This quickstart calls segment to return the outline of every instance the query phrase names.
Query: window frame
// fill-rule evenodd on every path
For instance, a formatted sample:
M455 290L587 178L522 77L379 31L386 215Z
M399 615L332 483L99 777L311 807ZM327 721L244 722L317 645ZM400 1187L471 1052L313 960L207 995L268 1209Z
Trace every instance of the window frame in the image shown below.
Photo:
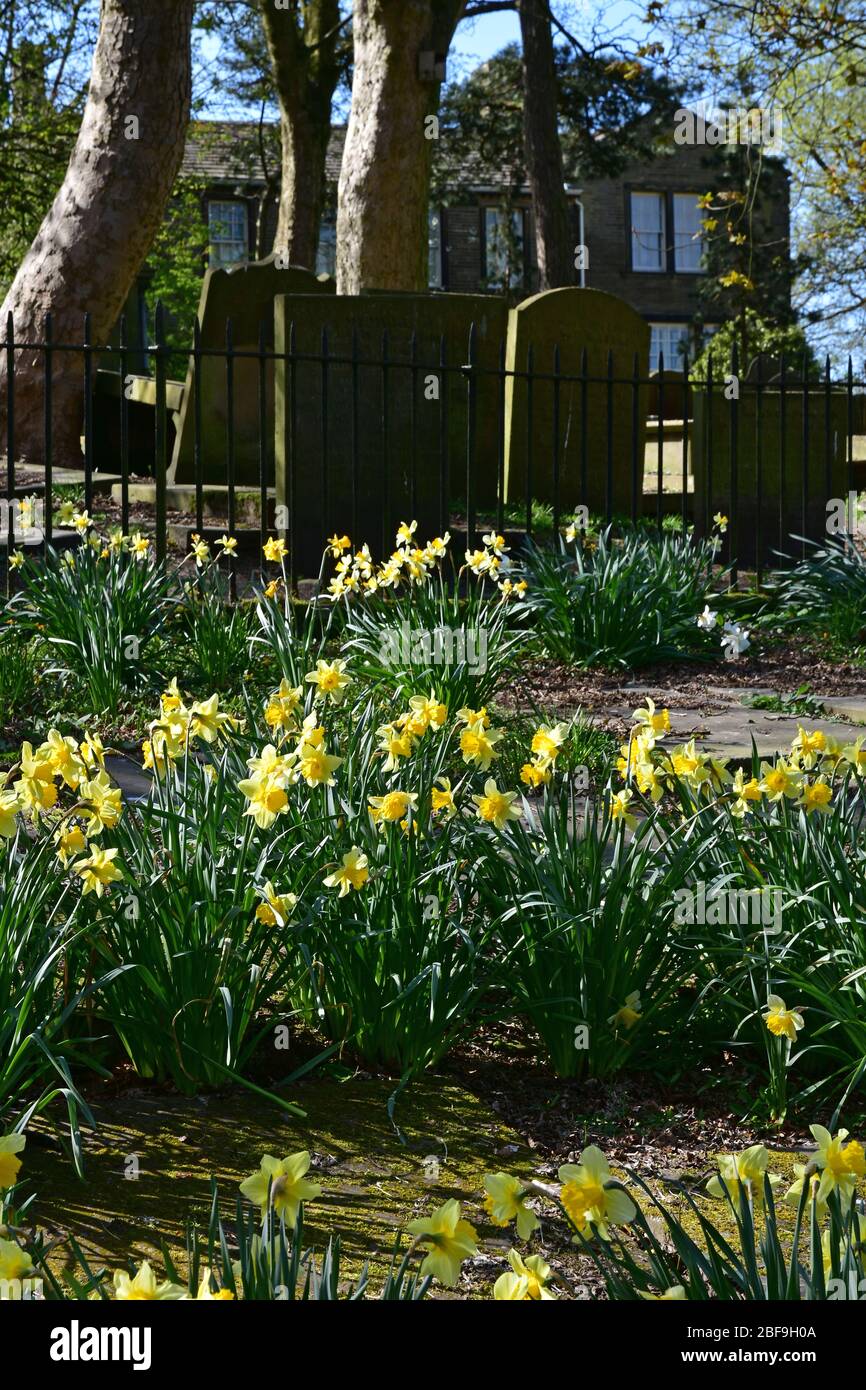
M677 237L683 233L678 233L676 211L678 199L688 198L693 199L696 205L702 194L688 190L670 190L672 241L673 273L680 275L703 275L707 273L705 264L701 264L696 267L681 267L677 265L677 253L684 248L678 245ZM705 250L705 239L702 233L699 243L701 260L703 261ZM694 246L694 239L690 236L687 246ZM705 219L701 217L702 226Z
M208 268L226 268L248 262L250 255L250 233L249 206L246 200L239 198L214 198L208 197L206 201L207 209L208 243ZM234 237L215 240L213 235L212 210L217 207L224 208L237 208L241 210L243 223L243 239ZM243 251L241 256L232 260L223 260L214 254L214 248L221 245L242 245Z
M669 218L668 203L668 191L660 188L627 186L626 191L627 243L628 268L635 274L667 274L670 270L667 240L667 231ZM636 265L635 260L636 241L632 202L635 197L655 197L661 208L661 237L659 265L651 267Z

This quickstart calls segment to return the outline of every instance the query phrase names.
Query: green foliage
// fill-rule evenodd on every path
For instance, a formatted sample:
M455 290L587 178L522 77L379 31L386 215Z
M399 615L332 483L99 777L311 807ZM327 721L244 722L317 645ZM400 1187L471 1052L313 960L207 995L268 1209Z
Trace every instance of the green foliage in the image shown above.
M715 552L712 542L697 542L670 532L659 539L635 531L616 542L610 529L600 535L596 545L578 540L573 551L562 545L558 553L527 545L527 570L531 577L530 607L537 624L538 639L549 653L561 660L585 667L600 666L629 669L676 659L707 659L713 652L712 638L697 627L697 618L711 596Z
M744 373L756 355L765 354L774 357L785 356L787 373L791 380L802 379L804 355L808 377L815 378L819 373L819 364L808 343L803 329L795 324L782 324L760 316L754 309L749 308L737 318L732 318L722 324L691 367L690 376L693 383L702 383L706 381L710 361L712 364L713 379L718 384L731 369L732 349L736 347L739 358L739 370Z

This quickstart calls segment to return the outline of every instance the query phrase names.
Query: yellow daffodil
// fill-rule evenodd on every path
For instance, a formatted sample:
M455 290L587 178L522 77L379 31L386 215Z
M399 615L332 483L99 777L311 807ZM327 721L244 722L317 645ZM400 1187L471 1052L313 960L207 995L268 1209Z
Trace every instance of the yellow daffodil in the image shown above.
M351 548L351 540L347 535L339 536L335 533L328 541L333 559L339 559L343 552Z
M537 1216L526 1204L526 1200L532 1193L518 1179L508 1174L500 1172L484 1174L483 1183L486 1192L485 1205L493 1223L499 1226L506 1226L515 1220L517 1235L522 1240L527 1240L535 1228L540 1224Z
M483 707L479 710L475 710L468 707L463 707L457 711L456 719L460 723L464 724L468 727L474 727L480 724L485 729L489 727L490 721L486 707Z
M303 688L292 686L288 679L283 678L278 691L271 695L265 707L264 715L266 723L273 731L291 732L297 727L297 715L303 704Z
M828 814L831 810L833 791L822 776L812 783L804 783L802 787L802 793L797 803L808 816L813 813Z
M73 867L75 872L83 879L82 897L93 891L101 899L107 885L123 879L123 871L113 862L120 851L116 847L104 850L92 845L89 858L78 861Z
M637 724L650 730L655 737L662 737L671 730L670 715L668 709L656 710L653 700L648 697L645 706L633 712L632 718Z
M484 792L482 796L472 796L477 808L477 819L492 824L497 830L502 831L510 820L519 820L523 813L521 807L514 804L519 793L499 791L495 779L489 777L484 784Z
M817 1197L819 1201L824 1201L832 1189L839 1189L845 1201L849 1200L858 1179L866 1176L866 1158L862 1144L856 1141L844 1143L849 1134L846 1129L839 1130L834 1138L823 1126L811 1125L810 1130L818 1148L814 1161L822 1172Z
M346 661L340 659L330 662L320 659L315 670L305 675L305 682L316 685L316 697L328 698L335 704L342 703L346 690L352 681L352 677L346 672Z
M303 743L299 749L299 772L309 786L323 785L330 786L335 785L334 772L341 766L343 759L335 755L329 755L321 745L310 743Z
M686 1291L682 1285L672 1285L665 1290L663 1294L655 1294L648 1292L640 1292L640 1297L647 1301L687 1301Z
M23 1161L17 1156L24 1151L26 1143L26 1135L17 1133L13 1133L5 1136L0 1136L0 1190L11 1188L16 1182Z
M529 1285L527 1279L512 1272L505 1272L497 1278L493 1290L494 1301L525 1301L529 1299Z
M784 796L793 799L800 795L802 780L802 774L790 764L780 759L774 766L766 762L761 762L761 773L760 790L773 802L779 802Z
M72 858L84 852L87 847L87 840L81 828L77 825L68 824L55 831L54 841L57 845L57 857L63 866L67 867Z
M278 895L271 881L267 881L262 892L262 900L256 910L256 918L265 925L271 926L276 925L285 926L298 901L296 895L291 893Z
M816 1218L819 1223L826 1219L828 1209L826 1199L818 1199L822 1180L821 1175L812 1164L794 1163L793 1168L795 1176L795 1181L784 1194L783 1201L794 1206L798 1206L805 1186L808 1185L809 1203L814 1202Z
M17 792L6 790L0 790L0 838L12 839L16 835L18 826L17 817L18 813L21 808Z
M210 549L208 544L199 536L192 536L192 547L189 558L195 559L196 567L201 569L210 559Z
M240 1192L261 1209L263 1214L267 1211L270 1192L270 1204L278 1216L285 1219L286 1226L291 1230L296 1226L301 1203L312 1200L321 1195L322 1189L318 1183L311 1182L305 1178L311 1163L310 1152L302 1151L279 1160L267 1154L263 1156L259 1171L240 1183Z
M179 1284L166 1280L158 1282L149 1262L143 1261L133 1278L125 1271L116 1271L113 1276L114 1296L117 1301L172 1301L187 1298L187 1290Z
M216 545L221 548L223 555L232 555L236 554L239 540L235 537L230 537L225 534L216 541Z
M734 778L731 789L734 798L731 805L731 813L739 819L750 813L752 804L761 802L762 793L758 780L752 777L747 780L745 774L742 769L737 769Z
M211 1272L209 1268L205 1268L202 1272L196 1297L196 1301L233 1301L235 1296L230 1289L222 1288L213 1291L211 1287Z
M147 555L149 550L150 544L149 538L143 536L139 531L130 536L129 544L132 554L139 560L143 560Z
M610 1225L629 1224L636 1216L635 1204L621 1188L610 1185L612 1181L608 1163L602 1152L594 1145L583 1150L579 1164L567 1164L560 1167L558 1175L561 1183L560 1200L570 1220L580 1235L587 1239L591 1237L594 1229L603 1240L608 1238Z
M122 797L120 789L112 785L108 774L101 769L92 779L82 782L79 791L82 813L87 819L85 828L89 837L100 835L105 828L112 829L119 823L122 815Z
M353 846L343 857L342 864L324 879L325 886L333 888L339 887L339 897L345 897L352 889L359 890L369 880L368 858L357 846Z
M629 806L633 798L633 794L630 789L626 788L612 795L610 802L610 810L611 818L614 824L622 823L629 829L634 829L638 823L637 817L628 811Z
M792 1042L796 1041L796 1033L804 1027L804 1020L801 1013L796 1010L788 1010L782 997L775 994L769 994L767 1001L767 1010L763 1015L764 1020L767 1030L775 1036L785 1036Z
M727 530L730 518L718 511L713 517L714 522L721 534L724 534Z
M25 556L23 550L17 549L13 551L9 561L9 570L17 570L23 568L25 561Z
M711 1195L720 1199L726 1191L738 1209L740 1201L740 1185L744 1188L747 1196L753 1204L760 1205L764 1199L764 1179L768 1176L771 1188L775 1189L782 1180L775 1175L768 1175L769 1154L764 1145L754 1145L739 1154L718 1155L719 1174L708 1181L706 1190Z
M488 771L492 761L498 756L496 745L504 736L504 731L498 731L484 726L480 720L479 722L466 728L460 737L460 748L464 762L473 764L483 771Z
M286 557L288 552L285 542L282 538L269 538L263 546L263 552L266 560L270 562L282 562Z
M21 1281L32 1274L34 1267L30 1256L14 1241L0 1237L0 1285L5 1284L9 1287L14 1287L15 1281Z
M396 790L379 797L368 797L368 807L371 817L376 823L402 821L406 816L410 809L414 812L417 804L417 794Z
M437 778L431 792L431 809L434 814L441 814L448 820L456 814L456 806L451 786L450 779L443 775Z
M461 1218L461 1205L456 1199L449 1199L429 1217L408 1222L407 1231L416 1238L416 1243L429 1249L421 1265L420 1271L421 1277L432 1276L448 1287L455 1287L458 1283L462 1261L477 1255L477 1233L471 1224Z
M608 1018L608 1023L616 1027L624 1027L627 1031L634 1027L641 1017L641 1009L640 992L636 990L627 995L623 1006L614 1014Z
M520 779L526 785L533 788L548 784L551 779L551 772L549 767L542 767L538 762L524 763L520 771Z

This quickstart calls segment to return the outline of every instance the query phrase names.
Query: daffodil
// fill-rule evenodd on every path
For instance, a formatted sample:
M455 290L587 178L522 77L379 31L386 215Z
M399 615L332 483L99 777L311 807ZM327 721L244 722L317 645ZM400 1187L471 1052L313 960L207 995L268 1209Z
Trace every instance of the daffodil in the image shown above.
M628 810L633 794L630 789L626 788L612 795L610 802L610 812L612 821L615 825L622 823L629 829L634 829L638 823L637 817Z
M728 517L720 512L718 512L713 516L713 520L720 533L724 534L727 530L729 522Z
M277 691L269 697L264 712L265 721L273 731L291 732L297 725L297 715L303 704L303 688L299 686L292 686L288 679L283 678Z
M810 1130L818 1148L814 1161L821 1171L821 1179L817 1195L818 1201L824 1201L831 1190L838 1189L845 1200L849 1199L858 1179L866 1176L866 1158L862 1144L856 1141L844 1143L849 1131L841 1129L834 1138L823 1126L811 1125Z
M145 1260L141 1264L135 1275L131 1277L127 1271L116 1271L113 1276L114 1296L117 1301L173 1301L187 1298L187 1291L183 1286L168 1280L158 1282L149 1262Z
M802 774L790 764L780 759L774 766L765 761L761 763L761 780L759 784L760 790L773 802L779 802L784 796L793 799L800 795L802 783Z
M520 806L514 805L519 793L499 791L495 779L489 777L484 784L484 792L482 796L475 795L472 799L476 803L478 819L491 824L501 832L510 820L519 820L523 814Z
M685 1289L681 1284L669 1286L662 1294L654 1294L650 1292L640 1292L640 1297L645 1300L650 1301L687 1301L687 1295Z
M494 1300L501 1301L526 1301L530 1298L528 1280L524 1277L509 1271L499 1276L494 1284L493 1293Z
M282 562L286 557L288 552L285 542L282 538L277 539L273 538L269 538L263 546L263 552L266 560L270 562Z
M225 534L216 541L216 545L220 547L223 555L233 555L237 552L238 542L237 537L230 537Z
M804 811L807 816L815 812L821 814L828 814L831 810L831 805L833 794L832 789L823 777L819 777L813 783L803 783L802 792L797 803Z
M527 762L520 768L520 779L526 785L533 788L548 784L551 779L551 772L549 767L543 767L536 762Z
M812 769L825 753L827 745L827 737L820 729L810 732L806 731L802 725L798 725L798 733L792 744L792 750L796 752L802 766L808 770Z
M120 851L116 847L104 850L92 845L89 858L78 861L73 867L75 872L83 879L82 897L94 891L100 899L108 885L123 878L123 871L113 862Z
M17 570L23 568L25 561L25 556L23 550L17 549L13 551L9 561L9 570Z
M763 1145L754 1145L739 1154L718 1155L719 1173L707 1183L707 1192L714 1197L722 1197L727 1193L735 1205L739 1207L741 1186L745 1191L748 1199L758 1206L763 1202L765 1177L769 1177L771 1189L775 1189L781 1181L779 1177L768 1173L769 1153Z
M14 1133L4 1136L0 1136L0 1190L11 1188L16 1182L23 1161L17 1156L24 1151L26 1143L26 1135L18 1133Z
M461 1205L456 1199L449 1199L429 1217L408 1222L407 1231L416 1238L416 1243L429 1249L420 1267L421 1277L432 1276L448 1287L454 1287L458 1283L462 1261L475 1256L477 1252L477 1233L471 1224L461 1218Z
M658 737L670 732L671 727L670 716L668 709L656 710L653 700L647 697L646 706L633 711L632 719L641 726L648 728L654 736Z
M69 736L63 737L57 730L51 729L48 734L45 742L38 751L39 756L44 756L49 763L54 774L60 776L68 788L77 789L87 771L80 756L76 740Z
M456 814L456 806L450 780L444 775L437 778L431 790L431 809L434 814L441 814L448 820Z
M0 789L0 838L13 839L17 832L17 816L21 807L17 793L8 789L4 790Z
M205 1268L202 1272L195 1301L233 1301L235 1296L230 1289L222 1288L213 1291L211 1287L211 1272L210 1268Z
M531 1192L517 1178L501 1172L484 1174L483 1184L486 1192L485 1205L494 1224L505 1227L515 1220L517 1235L522 1240L527 1240L535 1228L540 1224L537 1216L525 1203Z
M775 1036L785 1036L792 1042L796 1041L796 1033L804 1027L804 1020L801 1013L795 1010L789 1010L781 997L775 994L769 994L767 1001L767 1010L763 1015L764 1020L767 1030Z
M351 548L351 540L347 535L339 536L335 533L328 541L331 552L333 558L339 559L344 551Z
M15 1241L0 1238L0 1285L14 1286L15 1282L27 1278L33 1271L34 1266L30 1257Z
M634 1027L641 1018L641 1007L640 992L636 990L628 994L621 1008L614 1014L608 1018L608 1022L615 1027L621 1026L628 1030Z
M73 824L68 824L55 831L54 841L57 846L57 857L63 866L67 867L71 859L84 852L87 847L87 840L80 826Z
M353 846L343 857L341 865L324 879L325 887L339 888L339 897L345 897L352 889L359 890L369 879L368 858L357 846Z
M396 790L379 797L368 797L368 807L371 817L376 823L402 821L406 816L410 809L414 812L417 804L417 794Z
M335 755L328 754L323 747L310 743L303 743L299 750L299 772L309 786L322 785L331 786L335 785L334 772L341 766L343 759Z
M142 560L148 555L150 544L150 540L139 532L130 535L130 550L137 560Z
M193 535L192 539L192 547L189 558L195 559L196 567L201 569L210 559L210 549L208 544L199 535Z
M495 745L504 737L504 732L487 727L480 721L464 729L460 739L460 748L464 762L473 764L483 771L487 771L493 760L499 755Z
M295 907L298 900L295 894L291 893L279 895L271 882L267 881L262 892L262 900L256 910L256 918L265 925L270 926L274 925L285 926Z
M583 1151L579 1164L567 1164L560 1167L558 1175L561 1183L560 1200L572 1224L582 1237L590 1238L594 1229L603 1240L608 1238L610 1225L628 1224L636 1217L636 1208L629 1196L619 1187L613 1186L608 1162L602 1152L594 1144Z
M731 804L731 813L738 818L742 818L751 812L752 805L761 801L762 797L762 791L757 779L753 777L747 779L742 769L737 769L733 781L731 789L734 798Z
M316 697L329 698L333 704L342 703L346 690L352 681L352 677L346 672L346 661L339 659L331 662L321 659L317 663L316 669L306 674L305 681L316 685Z
M311 1163L310 1152L302 1151L279 1160L267 1154L262 1157L259 1171L240 1183L240 1192L261 1208L263 1214L267 1212L269 1200L272 1208L279 1217L284 1218L288 1229L296 1227L301 1203L312 1200L321 1195L322 1189L320 1185L305 1179Z

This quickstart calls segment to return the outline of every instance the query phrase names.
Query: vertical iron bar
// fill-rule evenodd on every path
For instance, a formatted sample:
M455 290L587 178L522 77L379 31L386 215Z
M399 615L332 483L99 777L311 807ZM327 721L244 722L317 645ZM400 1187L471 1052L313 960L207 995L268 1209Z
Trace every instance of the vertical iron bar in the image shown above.
M779 550L784 551L787 535L786 455L787 439L786 361L784 350L780 355L779 408L779 539Z
M557 343L554 348L553 363L553 524L554 543L558 540L560 528L560 364L560 349Z
M126 331L126 314L121 316L119 329L120 405L119 417L120 439L121 485L121 533L127 535L129 527L129 426L128 403L126 393L126 384L128 361Z
M527 350L527 366L526 370L527 382L527 406L526 423L527 427L526 446L526 510L525 527L527 536L532 536L532 507L534 486L533 467L534 398L534 345L530 343Z
M194 418L194 440L193 445L196 519L196 529L200 534L203 529L203 471L202 448L202 384L201 380L202 366L201 331L199 319L197 315L194 321L193 348L193 396Z
M390 512L389 442L390 426L389 391L390 380L389 371L389 335L386 329L382 336L381 364L382 368L382 493L383 497L382 520L382 551L383 557L390 553L392 538L392 518Z
M611 525L613 513L613 375L614 371L613 352L609 349L607 359L607 386L606 390L607 420L607 450L605 500L606 514L606 524Z
M732 588L736 588L738 579L738 484L739 442L739 366L737 344L733 343L731 355L731 374L734 379L736 389L731 401L729 449L730 477L730 515L728 525L729 548L728 555L732 562L730 582Z
M235 465L234 392L234 363L233 322L229 316L226 321L225 355L226 371L226 471L228 500L228 535L234 536L236 528ZM229 591L231 602L236 599L236 572L234 555L229 555Z
M45 314L44 333L44 392L43 396L44 416L44 444L45 458L43 534L43 553L45 557L52 541L53 523L53 355L52 347L53 339L53 314L49 312Z
M448 396L449 381L447 373L447 341L444 333L440 336L439 353L439 431L440 455L440 534L444 535L449 528L450 516L450 456L448 432Z
M260 543L263 547L268 537L268 461L267 408L267 324L262 320L259 331L258 354L258 395L259 473L260 537Z
M807 356L804 350L801 363L802 379L802 442L801 503L801 558L805 559L807 551L806 543L809 473L809 389Z
M631 516L632 524L636 526L638 521L639 469L638 441L639 437L639 395L640 389L639 366L639 356L635 352L633 360L632 399L631 499ZM643 480L641 471L640 476L640 492L642 504Z
M352 393L352 468L351 491L351 510L352 540L356 545L359 520L360 452L359 419L359 346L357 326L353 324L351 347L352 362L351 367ZM413 442L413 460L414 458L414 440Z
M506 345L504 340L500 340L498 374L498 443L497 466L497 531L503 534L505 525L505 422L507 373L506 368Z
M690 413L689 400L690 390L689 375L690 369L688 352L686 351L683 357L682 435L682 495L681 499L682 533L686 535L688 516L688 473L690 438Z
M84 363L84 456L85 488L84 503L86 511L91 514L93 505L93 407L92 384L92 327L91 316L88 311L84 317L84 339L83 343Z
M762 353L757 356L757 374L755 383L756 399L755 424L756 490L755 549L756 587L761 590L763 574L763 366Z
M469 328L467 363L464 369L467 383L466 485L467 531L467 549L471 551L475 545L476 522L475 509L475 485L474 466L476 419L476 393L475 370L476 342L476 325L473 319Z
M7 595L11 587L11 563L14 547L15 529L14 525L15 509L15 399L14 323L12 311L7 314L5 343L7 370L7 416L6 427L7 478L6 482L7 514L6 520L7 528L6 577Z
M664 428L665 417L664 406L664 353L660 351L658 359L657 388L658 392L657 434L657 477L656 518L657 527L660 533L662 525L662 497L664 481L663 476Z
M586 346L581 351L580 370L580 482L580 493L581 503L588 506L588 422L587 418L588 404L588 359Z
M706 405L704 422L706 469L706 491L704 524L705 530L704 534L708 537L712 529L713 503L713 488L714 484L713 473L713 418L715 411L715 404L713 392L713 357L711 351L707 359L706 394Z
M298 578L296 510L297 492L296 477L297 431L297 373L296 326L293 319L289 331L289 437L287 499L288 509L288 538L284 533L281 539L288 540L289 556L289 568L290 598L297 594Z
M415 519L417 512L417 381L418 377L417 360L417 332L413 329L410 341L410 453L409 502L411 519Z

